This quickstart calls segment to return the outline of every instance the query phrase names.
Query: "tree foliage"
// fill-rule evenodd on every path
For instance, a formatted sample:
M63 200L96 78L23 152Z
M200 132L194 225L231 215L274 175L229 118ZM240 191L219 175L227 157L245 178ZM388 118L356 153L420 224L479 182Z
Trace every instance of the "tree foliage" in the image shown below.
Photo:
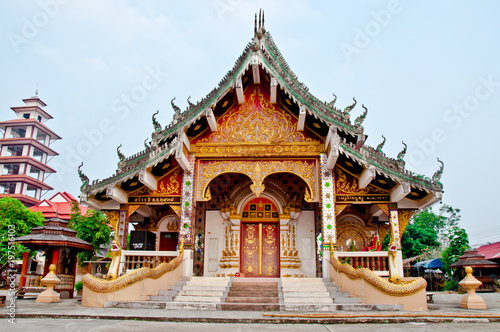
M460 220L460 209L456 209L448 205L444 204L439 208L439 213L435 213L431 208L423 210L414 215L403 233L401 241L403 257L406 258L418 256L427 252L435 252L450 242L448 230L452 229L457 226ZM383 247L385 251L389 243L389 233L383 241Z
M41 213L32 211L23 205L19 200L8 197L0 198L0 267L2 267L8 262L8 252L16 259L21 259L23 252L27 250L24 246L17 244L11 244L9 249L9 242L12 238L22 236L31 233L32 228L42 226L44 218Z
M469 247L469 241L468 236L465 229L461 228L456 225L448 230L448 235L449 243L446 249L442 252L443 266L444 264L443 271L452 276L454 273L450 267L450 265L458 261L460 256L462 256Z
M440 235L444 235L448 229L452 227L457 226L460 219L460 209L456 209L444 203L439 210L439 214L434 213L431 209L427 209L422 211L415 215L413 219L413 223L420 227L428 228L432 228L436 231L438 236Z
M402 237L402 249L403 257L406 258L412 257L420 255L426 251L436 249L440 246L438 239L438 234L435 229L424 224L418 223L413 223L408 225Z
M109 244L110 241L111 229L108 225L108 222L105 214L99 211L89 209L86 214L82 215L79 206L77 202L72 202L72 210L70 222L70 226L76 231L79 238L92 244L93 252L83 252L78 255L80 262L87 260L91 260L93 256L98 251L100 246Z

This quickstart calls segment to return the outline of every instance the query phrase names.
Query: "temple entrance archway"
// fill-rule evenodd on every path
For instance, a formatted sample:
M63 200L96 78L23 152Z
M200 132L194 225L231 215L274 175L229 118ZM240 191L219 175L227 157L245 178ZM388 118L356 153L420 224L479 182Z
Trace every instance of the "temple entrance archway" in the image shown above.
M308 186L301 177L289 172L279 172L266 177L262 183L264 191L257 196L251 187L254 183L248 176L240 173L228 173L220 174L207 184L211 197L206 203L206 231L205 244L206 260L213 263L204 270L206 276L232 276L238 273L247 277L278 277L282 276L305 277L301 259L307 260L306 268L308 276L315 276L315 263L313 259L315 236L315 216L314 205L305 201ZM302 213L303 208L309 211ZM216 251L213 246L219 247Z

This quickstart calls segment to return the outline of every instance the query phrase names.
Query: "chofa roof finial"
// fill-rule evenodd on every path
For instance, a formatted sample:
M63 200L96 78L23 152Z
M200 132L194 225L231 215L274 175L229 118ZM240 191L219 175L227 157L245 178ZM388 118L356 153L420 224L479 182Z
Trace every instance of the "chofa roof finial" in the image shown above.
M176 98L175 96L171 101L171 105L173 109L176 114L180 114L181 113L181 109L176 105L175 106L174 101Z
M438 157L437 160L441 165L440 168L436 171L432 178L432 182L435 183L441 183L439 182L443 173L444 168L444 164Z
M85 175L81 169L82 165L83 167L83 162L79 165L78 170L78 174L80 178L81 182L82 180L82 185L80 189L83 191L88 185L89 181L89 178Z
M156 115L160 112L159 111L158 109L157 112L154 113L152 117L153 127L154 125L155 132L157 132L161 131L162 128L160 124L156 119Z
M257 27L257 13L255 13L254 29L254 36L257 36L257 30L258 32Z
M261 9L260 8L258 15L258 20L257 17L257 13L255 13L254 30L254 38L259 39L261 39L263 36L265 32L264 23L264 11Z
M382 135L383 141L377 146L376 150L381 153L383 153L382 149L384 146L386 142L386 139L384 135Z
M407 145L403 140L402 143L404 146L403 150L397 155L397 161L402 164L403 167L405 164L404 157L407 151Z
M262 27L263 33L265 31L264 18L264 10L262 10Z
M117 147L116 151L117 151L118 158L119 156L119 161L122 162L126 158L124 154L120 151L120 149L122 146L122 144L121 144Z
M358 128L362 128L362 124L365 119L367 115L368 110L367 109L363 103L362 108L364 108L364 112L355 119L355 126Z
M191 109L195 106L190 100L191 96L190 95L187 99L187 102L189 106L187 107L190 109Z
M262 22L261 18L262 12L261 14L262 10L260 8L259 13L259 31L261 30L262 26Z

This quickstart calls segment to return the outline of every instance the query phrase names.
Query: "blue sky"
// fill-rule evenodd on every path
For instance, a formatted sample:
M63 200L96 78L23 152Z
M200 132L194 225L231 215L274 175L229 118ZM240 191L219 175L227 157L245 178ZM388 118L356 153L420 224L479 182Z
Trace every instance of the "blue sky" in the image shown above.
M496 207L496 193L499 183L496 167L500 162L496 142L497 125L500 119L500 53L498 41L500 3L496 1L266 1L233 0L199 1L100 1L58 0L24 1L2 0L0 4L0 118L5 121L15 116L9 107L22 105L21 99L33 96L38 85L40 98L49 105L45 108L54 118L46 124L64 138L51 146L61 154L48 164L60 171L46 180L58 191L66 191L78 196L80 183L75 168L84 160L84 170L91 180L105 178L114 174L118 160L115 147L123 143L122 152L127 156L139 152L152 131L151 115L159 109L159 122L165 127L172 119L171 98L176 97L177 104L184 110L188 96L193 103L208 94L231 68L253 35L253 15L262 7L265 11L265 24L292 69L319 99L330 101L334 92L338 97L337 106L346 107L355 96L359 103L353 112L352 119L362 111L361 103L369 109L364 125L368 145L377 146L383 135L388 139L383 152L394 158L402 148L401 140L408 144L407 168L430 177L438 169L437 156L445 162L443 202L462 210L462 226L466 228L473 244L500 241L500 225Z

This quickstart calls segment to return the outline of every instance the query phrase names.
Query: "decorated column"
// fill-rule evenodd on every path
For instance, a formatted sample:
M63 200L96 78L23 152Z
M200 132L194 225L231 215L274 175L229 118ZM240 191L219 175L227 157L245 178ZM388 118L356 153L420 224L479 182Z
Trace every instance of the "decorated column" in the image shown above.
M195 156L191 153L188 169L183 171L182 201L181 199L181 219L179 235L179 247L182 243L184 247L184 256L187 261L184 266L184 276L191 276L193 272L193 250L194 236L195 202L194 191L195 185L194 181L195 177L194 164L195 166Z
M332 170L327 168L327 158L326 154L321 154L321 198L320 202L322 223L322 234L323 258L326 258L330 256L330 250L335 250L335 248L330 248L330 244L336 247L337 241L335 211L335 184ZM323 277L328 277L328 263L326 259L322 259L322 263Z
M183 176L182 196L181 205L181 223L180 228L179 245L183 239L184 241L184 246L185 250L191 248L193 244L193 236L194 210L195 199L194 196L194 191L195 185L194 180L195 178L194 173L194 169L195 159L194 155L190 155L190 160L188 169L184 171Z
M399 218L399 214L397 206L397 203L389 203L390 215L390 246L394 244L397 246L397 261L398 275L403 277L403 267L401 247L400 229Z
M128 213L128 207L127 205L123 205L120 207L124 208L119 211L118 236L118 240L120 245L122 249L126 250L128 245Z

